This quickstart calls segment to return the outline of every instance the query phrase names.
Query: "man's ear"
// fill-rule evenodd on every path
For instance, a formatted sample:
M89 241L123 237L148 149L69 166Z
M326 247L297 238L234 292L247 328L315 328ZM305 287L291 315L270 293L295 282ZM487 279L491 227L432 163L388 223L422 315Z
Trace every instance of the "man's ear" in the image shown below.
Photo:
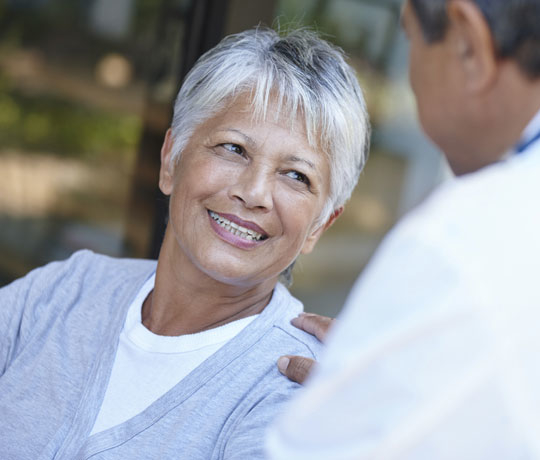
M447 11L451 36L451 44L456 57L461 64L464 79L465 89L471 92L482 92L488 89L496 80L498 59L492 34L488 24L482 12L474 3L467 0L455 0L447 3Z
M322 235L336 220L342 213L344 209L343 207L340 207L334 211L326 222L322 225L316 228L308 237L305 242L303 248L302 246L301 254L306 254L310 253L313 249L318 240Z
M173 187L174 171L174 167L171 163L172 150L174 141L172 135L171 127L169 128L166 133L161 150L161 162L159 178L159 187L163 194L167 195L167 196L171 194Z

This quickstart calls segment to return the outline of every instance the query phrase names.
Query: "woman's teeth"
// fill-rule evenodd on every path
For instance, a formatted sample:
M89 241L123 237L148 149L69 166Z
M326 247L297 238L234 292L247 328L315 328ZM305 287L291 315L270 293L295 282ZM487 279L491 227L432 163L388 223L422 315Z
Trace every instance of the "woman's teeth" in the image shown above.
M213 211L209 211L210 216L223 228L235 235L245 239L250 240L260 241L266 238L261 234L250 229L245 228L239 225L224 218Z

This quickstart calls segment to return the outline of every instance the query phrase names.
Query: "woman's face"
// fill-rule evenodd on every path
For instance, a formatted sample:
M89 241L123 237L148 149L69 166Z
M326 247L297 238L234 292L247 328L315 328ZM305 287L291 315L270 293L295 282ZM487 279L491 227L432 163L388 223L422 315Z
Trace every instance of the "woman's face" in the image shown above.
M181 155L177 165L169 167L172 142L169 132L163 148L160 188L170 199L169 231L174 235L167 250L172 252L173 261L187 260L201 271L212 278L225 283L247 286L274 279L301 253L309 253L325 228L315 224L329 193L329 166L325 155L310 146L299 119L293 129L284 121L253 121L251 107L247 98L239 97L227 108L197 127Z

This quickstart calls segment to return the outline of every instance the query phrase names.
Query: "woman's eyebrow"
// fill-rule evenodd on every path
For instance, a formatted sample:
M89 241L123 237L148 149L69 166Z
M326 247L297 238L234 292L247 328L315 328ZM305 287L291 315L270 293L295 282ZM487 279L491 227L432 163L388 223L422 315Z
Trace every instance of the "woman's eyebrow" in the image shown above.
M303 158L293 155L286 157L285 160L291 162L298 162L302 163L306 165L310 168L314 170L316 170L317 169L315 165L310 161L304 158Z
M253 139L241 131L237 129L233 128L226 128L219 131L226 132L233 132L239 134L250 148L254 148L258 145ZM304 158L299 157L295 155L291 155L285 158L286 161L303 163L313 170L317 169L314 163Z
M256 148L257 144L253 139L241 131L237 129L233 128L225 128L219 131L224 132L233 132L238 134L243 138L245 143L251 148Z

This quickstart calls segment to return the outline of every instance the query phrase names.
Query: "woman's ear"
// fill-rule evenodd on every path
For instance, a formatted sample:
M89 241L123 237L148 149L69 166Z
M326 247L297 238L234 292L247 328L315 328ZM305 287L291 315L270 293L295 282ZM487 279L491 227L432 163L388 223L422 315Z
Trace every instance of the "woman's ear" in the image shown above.
M468 92L475 93L486 91L495 82L497 75L497 55L493 38L488 24L482 12L474 3L467 0L455 0L447 3L447 9L451 38L450 43L453 48L454 56L459 63L463 74L463 81Z
M159 178L159 187L163 194L167 195L167 196L171 194L173 186L173 180L174 168L171 162L172 151L174 140L173 140L171 128L169 128L166 133L161 150L161 162Z
M305 242L303 248L302 246L301 254L306 254L310 253L313 249L318 240L322 235L336 220L342 213L344 209L343 207L339 207L339 208L335 210L328 219L326 223L316 228L308 237Z

